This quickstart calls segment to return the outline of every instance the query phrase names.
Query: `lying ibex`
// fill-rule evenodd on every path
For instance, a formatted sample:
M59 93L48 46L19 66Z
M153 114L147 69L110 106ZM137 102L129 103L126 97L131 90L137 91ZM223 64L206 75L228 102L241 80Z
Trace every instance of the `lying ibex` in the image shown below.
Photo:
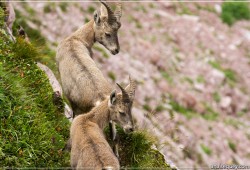
M102 73L98 68L95 63L92 59L92 53L91 49L93 45L96 41L100 43L106 47L111 53L115 55L119 52L119 44L117 34L118 30L121 26L120 22L120 18L122 14L121 9L121 3L118 3L115 12L104 2L100 0L101 6L100 10L95 11L93 19L84 25L74 33L59 44L57 51L56 59L60 74L61 78L62 86L64 93L70 102L73 110L73 117L79 114L86 113L90 111L97 104L104 100L106 96L110 94L112 90L110 83L105 79Z
M84 168L95 169L107 169L109 168L118 170L120 168L118 159L117 159L105 138L103 131L104 127L109 123L110 119L123 127L125 131L131 131L133 127L131 120L131 107L133 102L135 90L135 86L131 84L128 88L124 89L117 83L122 92L121 94L114 91L103 101L97 106L93 108L90 112L86 114L82 114L78 116L73 120L70 131L71 145L71 167L78 169Z

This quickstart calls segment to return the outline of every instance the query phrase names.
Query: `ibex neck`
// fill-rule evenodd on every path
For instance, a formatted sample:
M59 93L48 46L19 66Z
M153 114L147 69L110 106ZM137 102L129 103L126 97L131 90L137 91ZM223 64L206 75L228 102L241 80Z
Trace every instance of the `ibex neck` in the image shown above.
M106 99L100 104L100 105L94 108L93 109L90 113L92 115L90 119L92 121L98 124L101 129L104 129L108 124L110 120L110 114L108 106L108 101L110 100Z
M91 49L95 41L94 28L94 20L92 20L90 21L77 30L73 35L73 37L77 39L83 43L88 49Z

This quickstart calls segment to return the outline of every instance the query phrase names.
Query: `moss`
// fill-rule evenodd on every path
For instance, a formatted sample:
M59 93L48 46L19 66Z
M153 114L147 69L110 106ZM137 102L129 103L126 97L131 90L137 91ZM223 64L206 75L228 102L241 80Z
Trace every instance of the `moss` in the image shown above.
M53 91L45 74L35 64L34 59L38 52L32 45L19 38L15 44L9 41L9 39L0 31L0 105L0 136L0 159L2 167L62 167L69 166L69 154L61 151L68 137L69 131L69 123L62 113L62 110L58 109L53 103Z

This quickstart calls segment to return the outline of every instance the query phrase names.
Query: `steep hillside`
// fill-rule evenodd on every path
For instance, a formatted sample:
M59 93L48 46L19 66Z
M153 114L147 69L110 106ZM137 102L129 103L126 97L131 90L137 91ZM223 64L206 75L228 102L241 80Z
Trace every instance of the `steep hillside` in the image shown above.
M68 168L70 164L69 152L62 150L65 146L66 142L69 138L69 128L70 123L63 113L62 100L58 101L58 95L54 93L47 75L41 69L41 64L36 64L36 61L44 57L45 53L41 52L41 49L49 49L46 45L37 43L34 39L36 37L30 37L31 42L27 41L27 37L19 36L16 32L16 37L13 37L8 33L6 24L3 19L8 15L4 15L4 10L0 7L0 81L0 107L1 111L0 116L1 119L0 124L0 168L45 168ZM119 142L120 149L121 167L139 168L152 167L159 167L168 170L176 169L171 167L166 162L164 156L157 150L153 147L155 142L153 137L142 131L126 134L120 128L118 131L120 137ZM42 38L38 31L28 28L26 29ZM16 21L13 28L14 32L18 31L19 26ZM26 20L21 20L24 25ZM106 134L110 130L106 129Z
M94 45L94 59L107 78L112 82L126 82L129 74L138 81L135 106L133 113L139 129L145 129L155 135L158 139L158 148L180 168L189 168L206 167L217 163L240 164L245 165L250 163L250 97L250 66L250 22L246 20L237 21L237 17L231 17L226 13L226 19L232 19L231 26L223 22L221 18L222 3L218 2L189 3L163 2L154 2L123 2L123 9L122 26L119 32L121 50L118 55L113 56L100 45ZM70 34L83 24L92 18L93 13L99 6L97 2L15 2L14 5L18 14L26 20L25 26L39 31L46 40L44 43L54 51L58 42ZM42 57L37 59L47 64L56 72L54 58Z
M0 7L1 18L0 41L0 127L0 167L62 167L69 166L69 154L62 152L62 150L69 135L69 122L61 112L63 112L53 104L53 91L46 76L36 65L33 59L34 57L39 55L34 47L20 38L18 38L16 43L13 43L9 38L3 28L3 11Z

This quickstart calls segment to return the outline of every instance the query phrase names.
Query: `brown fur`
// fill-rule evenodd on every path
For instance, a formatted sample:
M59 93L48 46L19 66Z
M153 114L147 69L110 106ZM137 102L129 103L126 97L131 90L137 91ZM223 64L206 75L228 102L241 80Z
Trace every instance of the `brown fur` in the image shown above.
M103 101L106 96L111 92L111 86L109 82L105 79L102 73L91 58L92 54L91 48L96 41L100 43L106 47L112 54L117 54L119 51L119 44L117 34L117 32L120 26L120 22L113 17L112 23L107 19L112 16L107 14L107 9L103 4L101 10L95 11L94 19L90 21L86 24L80 28L74 33L60 43L57 50L56 60L58 68L60 73L62 85L64 93L70 102L75 116L79 114L88 112L95 106L97 102Z
M80 115L75 118L72 123L70 131L71 147L71 167L77 169L82 168L86 168L101 169L105 167L111 167L114 169L118 169L120 168L118 159L117 158L112 151L112 150L105 138L103 131L104 128L111 120L123 126L126 125L132 127L130 120L130 114L131 104L133 101L133 97L125 101L122 94L116 94L116 92L112 92L109 98L105 99L101 104L92 109L89 113Z
M57 55L57 63L61 77L61 80L64 93L66 95L70 102L75 115L88 112L94 107L97 101L102 101L111 91L111 86L109 82L105 79L102 73L96 65L91 56L91 48L94 42L94 34L93 27L94 21L92 20L77 31L71 36L65 40L61 42L58 48Z

